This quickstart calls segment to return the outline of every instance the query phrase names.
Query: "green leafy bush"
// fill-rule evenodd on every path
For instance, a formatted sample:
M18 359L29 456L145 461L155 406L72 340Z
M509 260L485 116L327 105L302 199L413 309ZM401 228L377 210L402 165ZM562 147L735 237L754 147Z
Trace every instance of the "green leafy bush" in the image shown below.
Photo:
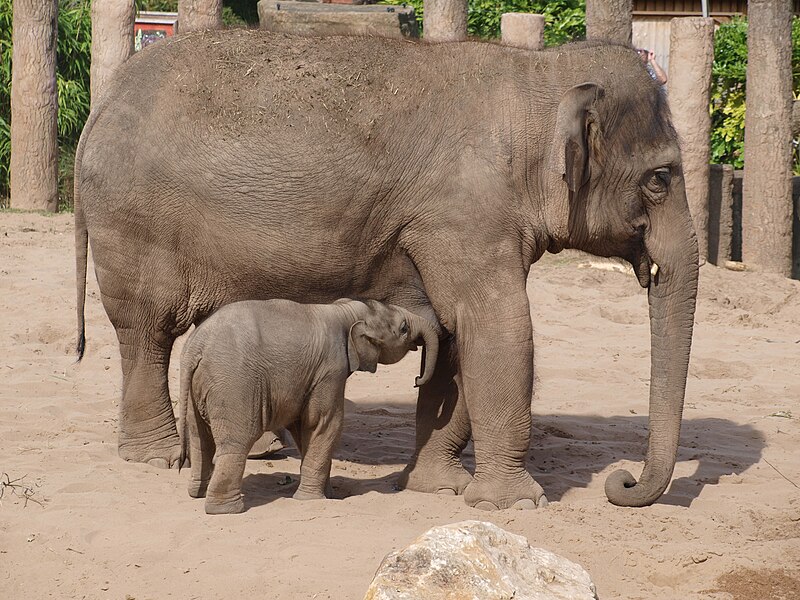
M720 25L715 34L715 53L712 74L711 103L710 109L712 122L711 141L711 162L730 164L740 170L744 165L744 133L746 104L745 100L747 55L747 21L743 18L734 18L730 22ZM794 17L792 25L792 51L793 91L796 98L800 94L800 19ZM794 169L796 174L800 174L800 163L796 152Z
M500 37L500 22L502 14L510 12L534 13L544 15L546 24L544 35L546 45L556 45L585 37L585 0L469 0L468 33L485 39Z
M555 45L585 37L585 0L469 0L468 9L468 35L487 39L500 37L500 21L503 13L516 12L544 14L546 23L545 34L545 45ZM381 4L410 6L414 8L420 33L423 26L423 0L381 0Z

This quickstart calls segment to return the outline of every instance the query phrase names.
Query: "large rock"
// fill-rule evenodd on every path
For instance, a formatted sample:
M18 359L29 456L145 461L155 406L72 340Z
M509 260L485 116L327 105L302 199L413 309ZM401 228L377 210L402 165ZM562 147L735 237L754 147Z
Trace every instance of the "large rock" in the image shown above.
M597 598L594 585L589 575L581 566L541 548L532 548L524 537L509 533L490 523L477 521L466 521L433 528L421 536L405 549L389 554L382 562L367 592L365 600L521 600L593 600Z

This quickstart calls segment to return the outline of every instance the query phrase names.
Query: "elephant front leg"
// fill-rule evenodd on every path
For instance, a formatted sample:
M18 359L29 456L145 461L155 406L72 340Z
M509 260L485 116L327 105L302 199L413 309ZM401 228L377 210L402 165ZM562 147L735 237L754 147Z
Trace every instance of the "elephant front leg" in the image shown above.
M398 480L398 487L428 493L461 494L472 479L461 463L460 456L470 437L470 425L464 401L459 399L459 392L456 384L457 358L453 340L443 340L441 344L435 371L432 380L419 390L416 417L416 446L414 455Z
M330 479L333 452L341 436L344 416L344 382L331 382L319 385L309 399L307 408L300 424L292 431L299 443L302 460L300 472L300 484L293 497L299 500L331 498L332 494Z
M530 443L533 354L532 328L527 297L524 288L514 293L495 289L479 303L461 306L456 313L462 387L471 424L476 466L473 480L464 492L465 500L469 505L487 510L511 508L532 508L546 504L547 500L540 485L534 481L525 468L525 462Z
M118 335L122 359L123 391L119 416L119 456L125 460L133 462L141 462L164 468L177 468L180 460L180 444L168 387L168 369L172 339L162 345L157 345L145 336L128 329L118 328Z

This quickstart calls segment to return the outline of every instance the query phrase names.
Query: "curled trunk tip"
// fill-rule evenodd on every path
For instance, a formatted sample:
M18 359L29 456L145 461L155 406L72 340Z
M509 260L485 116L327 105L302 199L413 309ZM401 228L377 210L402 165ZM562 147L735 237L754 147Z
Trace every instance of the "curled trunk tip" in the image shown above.
M643 480L638 482L628 470L620 469L613 472L607 479L605 485L605 492L608 499L614 505L626 507L642 507L652 505L662 494L667 486L660 486L654 487Z
M423 318L415 315L412 319L412 324L418 335L422 337L424 345L422 359L422 374L415 379L415 387L420 387L429 382L433 375L438 355L439 344L438 333L433 324Z

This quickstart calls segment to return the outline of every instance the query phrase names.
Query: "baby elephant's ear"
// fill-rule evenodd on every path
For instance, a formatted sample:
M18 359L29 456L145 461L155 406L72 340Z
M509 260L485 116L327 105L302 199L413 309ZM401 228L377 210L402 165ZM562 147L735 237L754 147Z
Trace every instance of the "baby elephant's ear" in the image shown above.
M357 321L350 328L348 337L347 350L349 369L350 373L357 371L367 371L373 373L377 370L377 364L380 353L379 346L367 335L366 324L364 321Z

